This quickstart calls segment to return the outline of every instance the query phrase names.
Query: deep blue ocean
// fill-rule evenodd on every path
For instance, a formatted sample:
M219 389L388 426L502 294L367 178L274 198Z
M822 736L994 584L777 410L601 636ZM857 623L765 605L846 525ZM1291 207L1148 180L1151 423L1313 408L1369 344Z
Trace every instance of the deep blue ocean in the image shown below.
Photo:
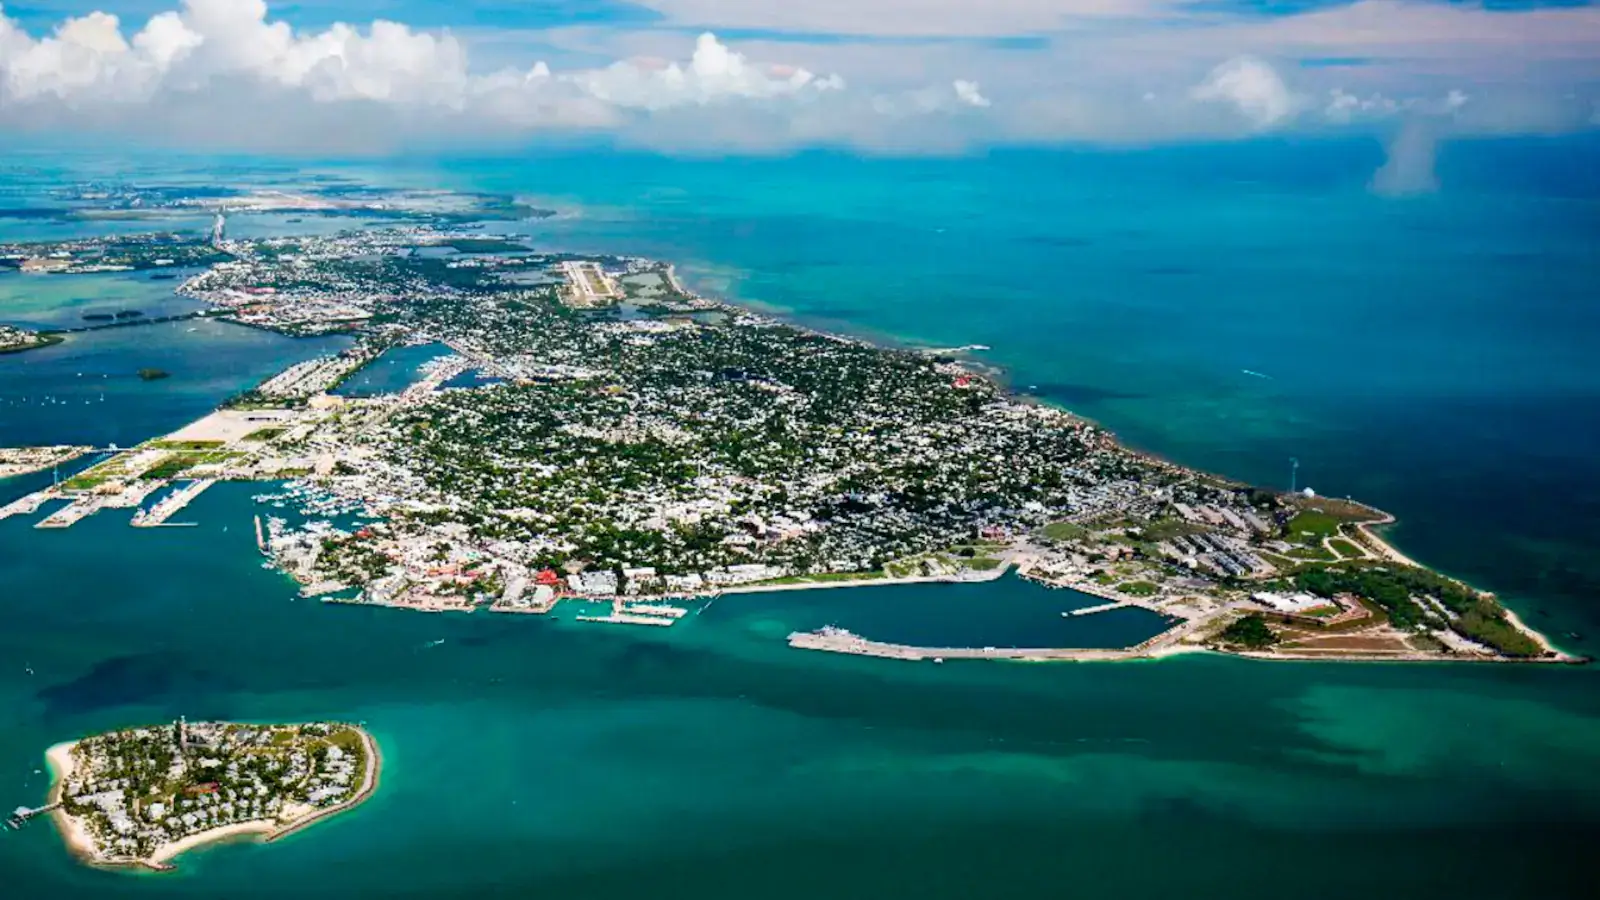
M367 722L385 749L384 786L363 808L276 844L209 848L162 878L82 869L45 824L0 835L0 882L7 897L145 896L958 897L1046 896L1568 897L1594 881L1589 857L1600 820L1600 687L1592 667L1276 664L1206 657L1114 665L909 664L788 650L786 632L830 622L930 638L968 629L1007 644L1062 626L1111 644L1143 624L1053 614L1081 603L1019 583L729 596L673 629L615 629L527 617L444 616L310 604L254 554L249 487L219 486L191 507L197 528L134 530L107 512L60 533L0 522L0 805L42 798L44 748L85 732L176 716L263 719L348 718ZM1302 485L1379 504L1402 517L1392 536L1411 555L1494 590L1565 647L1587 653L1600 629L1600 265L1600 185L1592 140L1446 144L1438 161L1440 193L1401 200L1372 196L1365 184L1382 157L1375 144L1275 143L1112 152L999 152L975 159L864 160L829 154L758 160L673 160L611 152L384 162L202 160L98 166L142 179L291 180L316 171L384 185L515 192L560 214L515 225L541 246L670 257L695 287L825 328L926 347L975 344L1013 386L1102 421L1136 446L1244 480L1287 487L1292 456ZM139 439L179 425L286 364L329 348L214 323L108 331L55 348L0 358L0 443ZM29 280L0 274L0 320L45 324L100 304L168 302L137 279ZM0 193L67 177L88 161L32 158L0 167ZM38 233L39 225L0 218L0 241ZM49 479L0 481L0 502ZM147 364L174 372L158 383L130 376Z

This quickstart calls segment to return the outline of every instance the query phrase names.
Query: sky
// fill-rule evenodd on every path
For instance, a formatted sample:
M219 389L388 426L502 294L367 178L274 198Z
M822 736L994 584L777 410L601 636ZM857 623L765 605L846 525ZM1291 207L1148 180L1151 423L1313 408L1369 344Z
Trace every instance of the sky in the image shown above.
M882 153L958 153L1014 145L1133 145L1244 139L1270 134L1380 133L1401 153L1457 136L1562 134L1600 129L1600 8L1580 0L1354 0L474 0L0 0L0 135L112 138L198 148L353 152L593 141L671 152L766 153L821 146Z

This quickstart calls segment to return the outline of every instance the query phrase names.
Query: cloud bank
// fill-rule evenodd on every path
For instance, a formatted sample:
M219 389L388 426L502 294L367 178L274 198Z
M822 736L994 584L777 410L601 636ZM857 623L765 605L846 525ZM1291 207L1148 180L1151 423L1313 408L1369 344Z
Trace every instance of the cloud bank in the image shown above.
M740 0L636 0L660 14L662 22L636 26L556 25L530 32L482 29L420 30L392 20L297 30L258 0L181 0L181 5L133 23L96 10L30 33L0 10L0 133L82 133L266 149L379 149L402 144L514 141L592 136L668 149L761 150L813 145L940 151L1018 142L1141 143L1238 138L1280 130L1395 129L1384 122L1428 120L1429 134L1550 132L1594 127L1600 74L1600 11L1587 7L1500 12L1419 0L1369 0L1269 18L1173 0L995 0L980 7L954 0ZM715 30L745 34L739 42L720 39Z

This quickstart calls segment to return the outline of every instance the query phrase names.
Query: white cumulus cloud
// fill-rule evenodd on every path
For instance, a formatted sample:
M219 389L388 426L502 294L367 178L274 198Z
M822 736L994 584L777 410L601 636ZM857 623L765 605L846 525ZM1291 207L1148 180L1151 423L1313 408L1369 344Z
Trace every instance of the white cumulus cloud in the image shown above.
M979 86L976 82L959 79L953 82L953 88L959 100L969 106L982 108L991 106L991 101L981 93Z
M380 19L362 27L340 23L319 31L295 31L286 22L272 20L264 0L183 0L180 8L158 14L134 30L114 16L99 12L66 20L48 34L30 36L0 11L0 127L116 129L138 122L149 132L179 126L214 137L239 126L284 138L299 136L312 143L359 131L363 141L391 131L397 139L426 130L433 135L505 137L526 132L603 128L625 131L651 118L683 110L721 109L729 118L772 129L776 110L794 119L800 110L821 105L833 110L841 128L806 126L806 133L848 142L848 126L878 98L868 92L853 98L842 76L789 64L754 61L707 32L699 36L687 61L634 56L595 68L554 69L545 62L484 72L471 67L467 45L448 31L431 32ZM990 103L972 82L957 81L953 90L959 103L925 104L913 112L940 116L956 106L985 107ZM830 117L807 111L813 124ZM692 118L703 133L704 115Z
M1258 128L1270 128L1290 118L1295 112L1295 100L1288 87L1271 66L1256 58L1241 56L1227 61L1214 68L1203 82L1193 88L1191 94L1197 100L1230 104Z

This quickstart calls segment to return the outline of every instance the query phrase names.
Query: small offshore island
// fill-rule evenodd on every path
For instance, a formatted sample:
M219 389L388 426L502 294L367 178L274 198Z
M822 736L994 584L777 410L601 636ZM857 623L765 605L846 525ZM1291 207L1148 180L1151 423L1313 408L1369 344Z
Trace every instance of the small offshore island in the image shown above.
M29 330L0 324L0 354L15 353L52 346L62 342L63 338L59 335Z
M133 526L158 527L219 480L272 482L282 491L256 500L303 514L298 526L272 515L255 523L260 551L310 597L421 610L545 614L567 599L611 606L580 620L670 627L704 599L736 593L1000 579L1008 573L1103 600L1066 617L1136 606L1165 616L1171 628L1128 649L898 646L833 628L789 635L792 647L893 658L1130 659L1206 650L1277 659L1580 662L1525 625L1493 596L1409 560L1374 533L1394 517L1359 503L1243 485L1130 450L1093 422L1010 393L958 350L895 349L815 331L689 292L662 261L537 251L517 235L485 235L452 219L310 237L225 239L220 216L209 241L172 235L0 247L0 257L64 260L48 277L71 277L78 260L117 257L136 270L175 257L201 268L176 289L207 307L196 314L293 336L348 334L350 347L288 368L178 431L108 455L64 481L0 508L0 520L61 502L36 527L66 527L104 508L134 508ZM338 389L384 354L418 346L434 356L404 388L367 396Z
M53 746L47 754L54 782L46 808L18 811L18 819L49 810L74 854L96 866L138 866L165 872L180 854L206 844L249 834L271 841L364 801L377 787L381 762L375 741L363 728L339 723L272 725L188 723L181 719L171 724L111 732Z

